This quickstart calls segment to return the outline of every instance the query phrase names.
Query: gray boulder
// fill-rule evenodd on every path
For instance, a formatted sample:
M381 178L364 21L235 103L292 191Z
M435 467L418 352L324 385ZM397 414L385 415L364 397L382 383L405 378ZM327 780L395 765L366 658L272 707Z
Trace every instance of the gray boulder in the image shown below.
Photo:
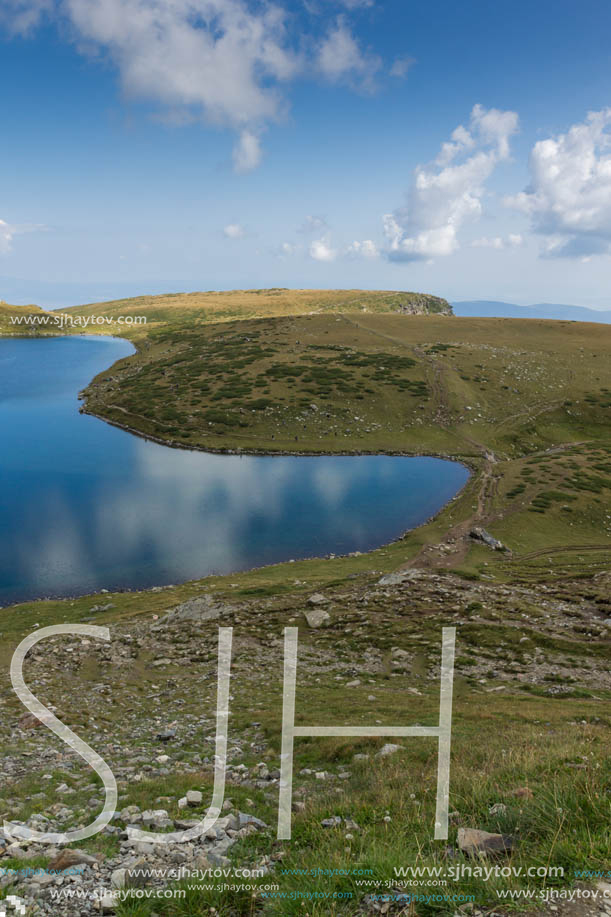
M314 629L327 626L331 623L331 617L323 608L317 608L305 612L305 616L308 626Z
M470 536L473 540L479 541L494 550L501 551L507 551L508 549L505 545L480 526L476 526L471 529Z

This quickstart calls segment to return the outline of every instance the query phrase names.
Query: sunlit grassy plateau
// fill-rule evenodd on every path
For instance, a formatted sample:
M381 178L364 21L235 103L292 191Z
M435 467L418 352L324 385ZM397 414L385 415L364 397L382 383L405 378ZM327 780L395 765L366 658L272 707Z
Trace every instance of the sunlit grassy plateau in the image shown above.
M457 458L474 472L464 490L429 523L366 555L303 560L154 591L31 603L0 611L0 659L5 671L16 643L36 625L85 620L108 624L119 646L129 648L129 665L99 657L94 646L81 651L78 666L45 652L28 663L39 694L111 763L138 752L154 764L137 784L125 772L120 783L124 801L155 809L157 797L179 797L186 788L210 789L211 770L192 761L212 735L217 623L234 625L231 733L242 749L235 761L279 767L283 633L288 623L300 628L298 722L323 724L434 724L437 714L441 627L458 627L451 786L452 825L448 843L432 840L437 750L432 739L398 740L406 749L386 759L373 756L385 740L299 739L294 770L326 771L331 777L296 776L297 796L306 806L295 815L292 841L275 841L276 786L229 786L226 794L243 810L248 796L271 830L239 842L230 853L237 864L273 857L273 877L283 892L344 891L352 898L318 901L226 892L190 892L184 901L124 904L120 914L270 914L376 914L370 894L391 889L432 892L394 876L394 865L454 865L456 827L476 827L513 835L516 845L503 864L565 867L565 879L515 877L451 882L440 891L474 894L477 906L503 912L526 904L498 900L498 889L569 885L578 870L605 870L611 865L609 788L611 572L611 328L603 325L531 320L455 318L441 299L406 293L270 290L150 297L78 307L73 315L146 315L147 325L93 325L88 331L118 334L132 339L138 352L100 374L84 392L84 410L137 433L183 448L252 452L429 454ZM0 789L0 814L21 818L54 804L56 783L71 780L79 801L91 774L66 755L45 782L51 764L26 758ZM212 594L229 607L224 620L151 637L152 616L201 594ZM2 691L2 740L5 753L18 759L32 740L14 728L20 709L5 679ZM161 722L182 721L167 773L157 774L155 733ZM327 596L331 623L324 629L308 629L302 615L314 590ZM308 868L371 869L371 887L358 886L354 876L303 876L289 871ZM510 549L496 552L469 535L480 525ZM354 818L359 831L319 826L331 814ZM456 911L457 903L417 902L415 912ZM403 584L379 585L382 573L412 571ZM15 334L10 307L0 307L0 331ZM89 846L111 853L116 840L101 837ZM155 656L165 656L171 663L153 668ZM371 754L369 760L352 760L355 752ZM47 747L62 749L49 734Z

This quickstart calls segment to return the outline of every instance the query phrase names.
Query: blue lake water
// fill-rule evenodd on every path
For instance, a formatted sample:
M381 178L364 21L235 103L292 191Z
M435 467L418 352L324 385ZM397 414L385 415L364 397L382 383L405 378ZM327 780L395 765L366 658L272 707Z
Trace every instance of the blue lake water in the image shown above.
M134 350L129 343L117 339L68 337L40 339L0 339L0 605L45 596L66 596L119 588L141 588L230 572L294 558L368 550L389 541L429 518L465 484L469 473L463 465L434 458L378 456L295 457L229 456L173 449L143 440L78 411L77 394L96 374Z

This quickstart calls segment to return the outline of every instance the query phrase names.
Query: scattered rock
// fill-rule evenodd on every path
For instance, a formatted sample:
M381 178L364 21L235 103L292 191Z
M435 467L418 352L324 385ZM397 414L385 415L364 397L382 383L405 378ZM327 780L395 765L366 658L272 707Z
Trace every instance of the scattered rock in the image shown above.
M218 601L212 595L205 595L190 599L170 610L159 622L154 625L154 629L160 628L170 624L182 622L205 622L215 620L221 617L225 617L233 611L232 607Z
M382 576L378 581L378 585L383 586L389 586L400 585L411 578L413 574L412 571L403 571L401 572L395 572Z
M403 750L403 746L391 743L387 743L377 752L376 757L384 757L389 756L397 752Z
M329 599L320 593L313 593L307 600L307 604L311 606L319 606L324 605L329 603Z
M79 864L90 865L98 864L98 860L94 857L81 850L69 848L65 848L54 858L49 863L48 868L51 870L57 870L62 871Z
M252 815L240 812L238 813L239 827L240 829L249 825L254 826L259 829L264 829L268 827L266 823L256 817Z
M324 609L318 608L320 609L315 609L305 612L305 617L309 627L315 629L321 627L328 626L331 622L331 617Z
M506 814L507 810L507 806L502 803L496 803L489 808L489 815L502 815Z
M510 836L487 832L482 830L469 828L459 828L457 834L457 839L458 845L461 851L470 856L507 853L511 851L513 847L513 840Z
M324 828L332 828L339 827L342 822L342 818L339 816L333 816L322 820L321 825Z
M176 731L173 729L169 729L158 732L156 736L157 740L165 743L170 741L176 737Z
M508 551L507 547L483 528L478 526L471 528L469 535L473 539L482 542L494 550L501 551Z

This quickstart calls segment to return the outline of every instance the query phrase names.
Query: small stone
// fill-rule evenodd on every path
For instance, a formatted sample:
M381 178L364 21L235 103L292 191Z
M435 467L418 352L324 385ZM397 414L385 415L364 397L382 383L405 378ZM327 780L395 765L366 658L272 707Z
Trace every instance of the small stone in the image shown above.
M202 805L203 796L201 791L189 790L186 795L186 801L188 806L192 807L196 807Z
M393 754L397 752L403 750L403 746L391 743L387 743L377 752L376 757L385 757Z
M55 881L55 876L49 873L40 873L32 877L32 881L40 887L45 887Z
M403 572L397 572L384 575L378 581L378 585L383 586L399 585L406 581L411 576L411 571L407 571Z
M58 856L51 860L48 865L48 869L62 871L73 866L81 864L88 865L98 864L98 860L81 850L75 849L67 848L60 851Z
M252 815L240 812L238 813L239 823L239 828L242 828L248 825L252 825L256 828L260 829L264 829L268 827L263 821Z
M507 811L507 806L502 803L496 803L489 808L489 814L494 816L495 815L505 815Z
M533 791L529 787L523 786L525 787L520 787L512 791L512 795L517 798L532 799L534 795Z
M169 729L158 732L156 736L157 740L165 743L170 741L176 737L176 731L173 729Z
M458 845L462 852L472 856L480 854L484 855L491 854L498 854L510 852L513 846L513 839L509 836L500 834L490 833L482 830L469 828L459 828L457 834Z
M168 811L161 809L159 810L150 810L142 813L142 818L143 824L147 827L152 827L156 829L173 828L174 826L173 821L169 818Z
M138 887L142 887L146 885L149 878L150 866L145 859L140 859L128 869L126 870L125 879L126 886L134 888Z
M339 816L333 816L322 820L321 825L324 828L332 828L339 827L342 822L342 818Z
M307 599L307 603L311 606L318 606L328 604L329 599L320 593L314 593Z
M127 870L124 868L120 868L113 871L111 875L111 887L115 888L120 889L124 888L126 884L126 876Z

